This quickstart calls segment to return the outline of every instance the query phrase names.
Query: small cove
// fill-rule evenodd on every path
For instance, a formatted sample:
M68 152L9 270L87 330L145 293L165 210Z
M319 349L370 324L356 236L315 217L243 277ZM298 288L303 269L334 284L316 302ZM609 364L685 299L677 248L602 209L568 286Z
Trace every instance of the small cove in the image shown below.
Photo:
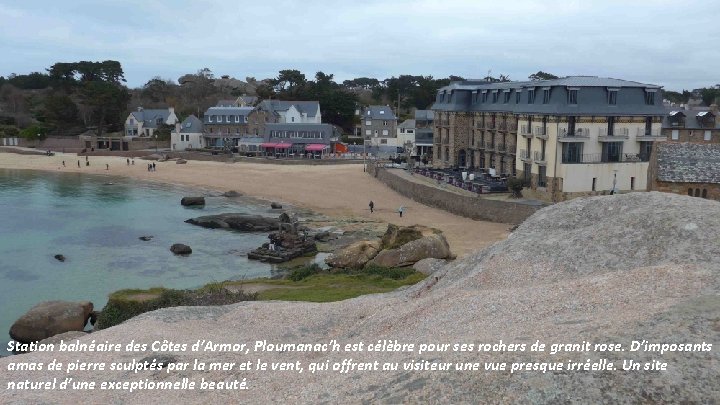
M245 234L203 228L184 223L190 217L227 212L237 212L265 215L278 215L253 198L225 198L200 190L138 181L119 177L0 169L0 329L4 330L3 355L11 323L38 302L49 300L90 300L98 311L102 309L110 292L125 288L148 288L158 286L173 288L194 288L213 281L233 280L272 276L273 270L270 265L247 260L245 254L268 239L264 233ZM204 195L207 202L203 209L181 207L179 202L184 195ZM193 254L187 257L175 256L168 250L173 243L184 243L192 246ZM54 254L63 254L68 260L59 263ZM153 235L152 241L140 241L139 236Z

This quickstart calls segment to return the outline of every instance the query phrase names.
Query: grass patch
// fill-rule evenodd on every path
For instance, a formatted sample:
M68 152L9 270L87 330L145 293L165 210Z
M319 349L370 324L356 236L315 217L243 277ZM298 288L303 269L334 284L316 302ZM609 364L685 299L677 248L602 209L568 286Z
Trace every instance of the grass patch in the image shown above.
M96 329L104 329L121 323L140 314L162 308L181 306L202 306L225 305L243 301L256 300L258 294L247 294L241 291L233 292L224 288L224 283L211 283L195 290L179 290L160 288L154 288L146 290L128 289L115 292L110 295L108 302L102 310L95 325Z
M275 300L321 302L330 302L344 300L362 295L389 292L403 286L415 284L425 278L424 274L411 271L407 277L395 279L376 274L357 273L353 274L346 273L332 274L318 274L309 276L299 281L285 280L256 280L260 283L278 286L258 293L259 300ZM245 282L249 284L257 281Z

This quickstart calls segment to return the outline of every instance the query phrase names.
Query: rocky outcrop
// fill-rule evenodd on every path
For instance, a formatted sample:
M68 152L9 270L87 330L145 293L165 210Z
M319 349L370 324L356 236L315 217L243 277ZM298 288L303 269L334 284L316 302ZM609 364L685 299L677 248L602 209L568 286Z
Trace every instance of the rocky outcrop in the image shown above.
M382 237L381 244L382 249L394 249L408 242L422 238L423 236L433 234L433 230L424 226L417 225L402 227L392 224L388 224L388 227L385 233Z
M9 332L12 339L22 343L28 343L44 339L62 333L72 331L82 331L84 328L93 311L93 305L90 301L80 302L56 301L46 301L35 306L13 323Z
M64 262L66 259L67 258L63 255L61 254L58 254L54 255L54 257L55 259L61 262Z
M275 202L271 202L271 208L274 209L281 209L283 208L282 204Z
M222 214L205 216L189 219L184 222L212 229L220 228L223 229L230 229L243 232L264 232L277 230L280 223L278 219L256 215L244 214L237 214L228 213Z
M274 232L269 235L270 242L264 244L260 247L248 253L248 259L271 263L282 263L304 255L312 254L317 252L317 248L314 241L296 233L285 231Z
M183 197L181 200L181 205L186 206L204 206L205 204L205 198L203 197Z
M183 159L177 159L176 162L176 164L187 164L187 161Z
M140 240L145 241L149 241L153 239L153 236L149 235L146 235L139 237Z
M234 190L230 190L222 194L225 197L232 197L230 198L239 197L243 195L243 194Z
M441 269L448 264L448 261L443 259L427 258L418 261L412 266L414 270L423 274L427 275L431 275Z
M184 244L178 243L172 245L170 249L174 254L179 255L188 255L192 254L192 250L190 246Z
M380 241L359 241L335 252L324 260L330 267L338 268L357 269L362 268L365 264L376 256L380 250Z
M444 236L440 234L433 234L406 243L395 249L387 249L382 251L368 263L383 267L399 267L411 265L423 259L429 258L444 259L451 257L450 248Z

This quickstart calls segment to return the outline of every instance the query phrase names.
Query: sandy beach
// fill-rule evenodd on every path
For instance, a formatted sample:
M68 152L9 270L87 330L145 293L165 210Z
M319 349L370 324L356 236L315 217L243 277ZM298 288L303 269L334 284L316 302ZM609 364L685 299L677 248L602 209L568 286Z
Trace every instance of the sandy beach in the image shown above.
M334 217L370 218L400 225L422 224L442 230L450 244L453 253L459 257L503 239L508 235L509 225L473 220L455 215L417 203L395 192L364 172L361 164L311 166L297 165L275 165L251 163L226 163L199 161L189 161L184 165L178 165L174 161L156 162L157 168L156 172L147 172L147 160L135 159L135 165L128 166L125 157L90 157L90 166L85 166L85 158L70 154L58 153L54 156L0 153L0 168L40 170L58 172L77 172L98 175L124 176L145 181L152 181L198 187L220 191L235 190L248 195L310 209ZM370 199L375 202L375 212L371 214L368 208ZM407 208L401 219L396 210L401 206ZM78 159L82 165L78 169Z

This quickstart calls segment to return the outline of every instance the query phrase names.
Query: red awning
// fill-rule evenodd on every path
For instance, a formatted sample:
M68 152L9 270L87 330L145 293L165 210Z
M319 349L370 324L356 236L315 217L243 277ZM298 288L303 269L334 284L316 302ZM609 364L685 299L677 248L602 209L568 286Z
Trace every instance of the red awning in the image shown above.
M263 143L262 142L261 147L266 148L273 148L277 147L278 144L276 143Z
M290 143L280 143L276 144L275 148L280 149L287 149L291 147L293 145Z
M320 144L309 144L305 146L305 150L308 151L321 151L329 147L328 145Z

